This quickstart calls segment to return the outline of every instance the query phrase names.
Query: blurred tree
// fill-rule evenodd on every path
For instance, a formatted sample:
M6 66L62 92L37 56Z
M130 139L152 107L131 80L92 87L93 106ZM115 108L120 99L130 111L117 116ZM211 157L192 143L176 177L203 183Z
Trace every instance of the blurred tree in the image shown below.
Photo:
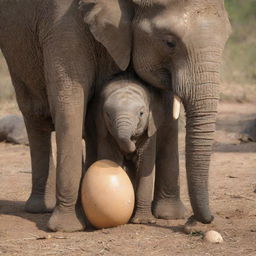
M233 32L228 42L225 53L223 71L225 80L234 82L239 83L256 83L256 0L225 0L225 4L229 15L230 21L232 25Z

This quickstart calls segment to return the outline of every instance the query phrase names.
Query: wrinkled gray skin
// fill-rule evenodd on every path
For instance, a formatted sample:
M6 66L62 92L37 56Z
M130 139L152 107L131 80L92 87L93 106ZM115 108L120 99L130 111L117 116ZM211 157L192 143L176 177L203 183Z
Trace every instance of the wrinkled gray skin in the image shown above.
M13 115L7 115L0 119L0 141L5 141L10 142L16 144L23 144L28 145L28 139L24 121L22 117L23 116Z
M206 224L214 220L209 207L208 186L208 174L214 134L219 93L220 72L219 71L222 52L231 30L223 0L136 0L130 1L129 9L125 4L129 1L121 0L115 0L109 1L97 0L93 3L89 0L82 0L83 10L90 6L90 11L84 12L85 21L96 39L105 45L117 63L127 63L129 59L127 44L123 42L122 38L131 38L133 47L132 56L132 66L141 79L156 87L172 90L174 94L180 97L185 108L186 114L186 168L189 194L195 220ZM159 168L159 178L156 184L157 191L155 195L156 203L154 211L157 217L168 217L169 208L176 196L170 184L173 174L170 170L170 163L166 158ZM163 156L171 156L168 146L164 150ZM128 29L124 31L121 25L125 24ZM126 32L130 32L132 36L127 36ZM117 29L112 34L113 26ZM167 138L166 145L171 145ZM114 17L120 17L117 22Z
M93 85L101 84L107 78L121 70L102 45L96 42L83 20L78 8L78 1L72 0L0 0L0 47L6 59L15 90L18 104L24 118L29 139L32 169L32 191L25 207L26 211L36 213L49 212L53 211L48 223L49 229L53 231L72 231L83 230L85 226L81 209L77 206L79 187L82 169L82 141L83 121L87 106L87 102L91 95ZM57 157L56 176L52 157L51 134L56 129Z
M82 2L79 12L77 0L19 0L0 0L0 47L6 59L16 94L17 101L25 122L30 145L32 172L32 191L25 207L26 211L36 213L53 212L48 223L49 230L70 232L84 229L85 227L81 210L77 205L82 168L82 145L81 141L83 129L84 118L87 108L87 103L92 96L94 87L98 87L115 74L127 68L130 60L132 31L130 25L131 12L127 1L121 2L116 1L108 2L107 7L101 11L93 5L84 7ZM174 141L168 149L163 149L170 164L160 163L163 167L158 189L158 200L163 207L158 209L168 217L172 214L172 209L176 209L176 200L179 196L178 172L177 141L177 124L174 132L167 127L165 132L173 134ZM52 155L51 134L52 130L56 130L57 158L56 173ZM95 27L92 23L98 15L105 17L105 20L97 19L98 23ZM165 175L173 172L172 179L167 181ZM119 3L122 5L122 9L128 11L127 15L120 12Z
M136 203L134 216L131 221L134 223L154 223L154 218L151 211L152 205L154 181L156 158L161 159L161 153L158 155L157 140L159 141L160 148L162 147L161 132L161 127L166 123L173 125L172 129L175 129L177 121L171 120L172 116L170 105L172 105L172 97L171 93L144 86L140 81L131 75L126 75L119 76L108 82L103 87L94 97L93 101L89 105L87 116L86 135L87 146L86 150L87 154L87 166L100 159L109 159L124 167L130 175L134 184L136 193ZM175 209L176 218L183 217L184 212L184 208L181 202ZM164 111L167 107L170 111ZM156 132L160 129L160 133Z
M54 169L51 152L50 135L52 130L56 129L57 151L57 205L48 223L50 229L56 231L74 231L83 229L84 225L75 207L78 196L79 184L81 176L82 150L81 142L84 116L93 86L101 84L114 74L126 69L130 61L140 78L157 87L171 90L181 98L185 107L187 119L186 164L190 199L196 220L205 223L212 222L208 199L208 174L218 101L219 67L222 52L229 33L230 27L224 7L223 0L154 0L150 1L144 0L129 1L121 0L94 0L80 0L80 15L77 9L78 0L0 0L0 46L7 61L16 93L18 103L25 120L31 150L32 174L32 193L26 204L26 209L31 212L42 212L51 211L55 205L55 182L53 177L47 184L48 175ZM166 137L162 152L161 161L157 163L158 175L156 186L154 213L157 217L170 218L179 196L178 173L177 129L173 131L166 125Z

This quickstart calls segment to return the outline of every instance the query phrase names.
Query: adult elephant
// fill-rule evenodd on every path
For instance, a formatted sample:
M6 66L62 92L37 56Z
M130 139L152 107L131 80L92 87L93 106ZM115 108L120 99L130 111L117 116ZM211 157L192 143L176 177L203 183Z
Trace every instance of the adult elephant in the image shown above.
M131 46L130 38L131 34L126 26L123 31L122 45L126 45L125 60L119 60L117 66L102 44L98 43L85 25L78 8L78 0L0 0L0 47L6 59L16 94L17 101L24 118L28 135L31 155L32 173L32 192L25 206L26 211L36 213L53 212L47 226L54 231L75 231L84 229L84 223L80 209L76 207L82 168L82 136L84 119L89 98L93 95L94 87L128 66ZM52 158L51 139L52 130L56 130L57 158L56 177Z
M15 89L19 107L23 114L28 134L31 155L32 175L32 189L31 194L25 206L26 211L36 213L53 212L47 226L54 231L74 231L81 230L85 227L80 209L77 204L82 165L82 148L81 141L85 114L87 109L87 104L96 89L115 74L127 68L129 64L132 47L132 34L131 19L133 15L133 5L128 1L101 1L87 4L82 10L82 15L78 8L78 0L0 0L0 47L6 59ZM158 164L159 170L163 170L167 167L169 171L164 172L157 187L156 212L161 213L158 217L174 218L181 217L185 212L179 198L177 138L177 121L170 121L161 132L169 143L168 150L163 147L161 160ZM52 130L56 130L57 156L56 177L52 157L50 138ZM172 178L163 183L165 176ZM89 25L84 24L83 16ZM166 159L169 164L164 164Z
M85 22L90 26L85 26L77 7L78 0L20 0L0 0L0 45L7 62L15 89L18 103L24 117L28 134L31 154L32 172L32 192L26 204L26 210L32 212L46 212L55 209L47 226L55 231L72 231L84 229L84 225L76 209L82 164L82 147L81 142L83 123L88 101L93 94L94 88L116 73L126 69L129 64L133 44L133 53L132 64L141 78L157 87L172 89L183 101L187 114L187 167L192 206L197 220L207 223L212 220L208 205L207 180L217 101L218 68L221 54L229 29L229 25L223 5L223 1L157 1L128 1L120 0L102 1L81 1L81 9ZM168 218L178 216L171 211L180 204L179 195L177 158L177 126L166 125L166 144L171 146L162 148L162 159L157 163L158 175L156 183L155 208L155 216ZM56 129L57 151L57 204L55 208L55 179L48 179L49 173L53 171L50 137L52 129ZM169 135L176 133L176 139Z
M194 214L194 218L198 221L206 224L211 222L213 218L209 208L208 191L208 174L214 134L219 93L219 70L223 48L231 30L223 0L135 0L131 1L119 0L106 1L102 0L80 0L85 22L88 24L93 36L106 47L113 58L120 67L130 61L130 48L133 44L132 61L133 68L142 79L154 86L164 89L170 89L183 103L186 113L186 166L189 195ZM165 188L170 188L170 181L178 176L172 177L173 173L169 171L171 163L168 159L168 146L163 148L162 157L167 158L165 162L158 163L156 169L157 175L155 200L159 200L154 210L157 217L169 217L167 213L163 214L169 207L165 200L160 200L166 197L168 202L168 197L165 193ZM166 136L166 145L170 144L170 136Z

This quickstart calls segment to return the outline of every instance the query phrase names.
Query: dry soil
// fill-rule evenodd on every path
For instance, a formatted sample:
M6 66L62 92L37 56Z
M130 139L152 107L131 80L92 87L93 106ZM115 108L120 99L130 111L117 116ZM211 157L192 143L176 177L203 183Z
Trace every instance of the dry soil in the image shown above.
M143 255L226 255L256 255L256 142L241 142L240 134L249 123L256 118L256 106L252 104L233 104L221 103L219 110L218 127L210 171L210 189L211 207L215 217L215 225L214 229L221 233L224 239L223 244L211 244L204 242L201 235L187 235L183 233L183 226L185 220L172 221L158 220L155 225L139 225L129 224L110 229L96 230L91 229L84 232L68 233L52 233L46 230L46 224L50 216L49 214L29 214L24 211L24 204L29 195L31 186L31 172L29 150L27 146L0 143L0 255L16 255L20 256L39 255ZM187 217L192 213L187 194L186 181L184 166L184 133L180 133L180 153L182 197L187 209ZM1 116L6 113L2 111Z

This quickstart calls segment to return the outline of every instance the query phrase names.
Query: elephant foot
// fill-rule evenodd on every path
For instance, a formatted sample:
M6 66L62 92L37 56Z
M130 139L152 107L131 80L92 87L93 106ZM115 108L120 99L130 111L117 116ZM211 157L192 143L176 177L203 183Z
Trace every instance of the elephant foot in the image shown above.
M184 226L184 232L187 234L202 234L208 231L216 228L216 225L213 223L208 224L204 224L200 222L197 221L194 217L195 216L191 216L187 221Z
M155 224L156 222L156 220L152 214L144 214L136 213L134 217L131 219L131 223L136 224Z
M50 198L46 198L45 195L39 195L31 194L25 205L25 209L27 212L34 213L48 213L53 211L55 207L56 203L56 199L55 196Z
M85 218L80 208L76 209L75 208L69 209L64 209L57 206L51 216L48 223L48 228L52 231L70 232L81 231L85 229Z
M170 199L161 199L155 202L154 203L153 209L153 213L156 218L163 219L168 219L166 220L173 219L184 219L185 217L185 208L181 200L179 199L172 199L168 198Z

